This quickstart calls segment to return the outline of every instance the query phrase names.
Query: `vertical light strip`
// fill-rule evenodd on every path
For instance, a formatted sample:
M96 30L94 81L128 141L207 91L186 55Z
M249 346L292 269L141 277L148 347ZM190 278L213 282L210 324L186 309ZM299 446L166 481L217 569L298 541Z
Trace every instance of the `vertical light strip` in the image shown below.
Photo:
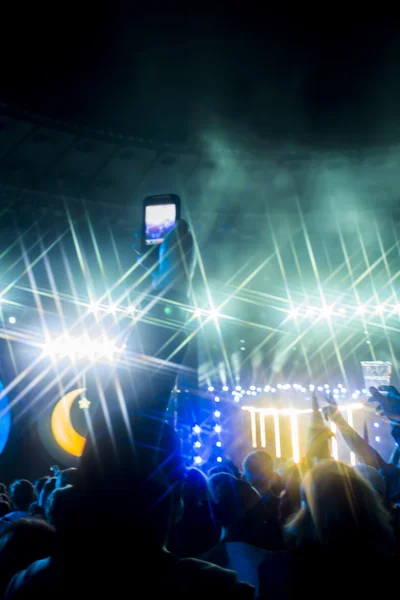
M297 413L292 409L291 416L291 432L292 440L293 462L296 464L300 462L299 433L298 435L298 420Z
M280 432L279 413L277 409L274 413L274 432L275 440L276 454L276 458L281 458L281 451Z
M265 419L265 415L263 411L260 411L259 415L260 425L260 429L261 445L264 449L266 446L266 436Z
M351 408L349 406L347 409L348 424L352 427L353 427L353 413ZM350 462L352 466L355 466L356 464L356 456L354 452L350 452Z
M338 445L336 437L332 437L331 441L332 447L332 457L336 460L338 460ZM332 421L330 427L332 432L335 436L337 432L337 427L335 423L333 422Z
M252 444L253 448L257 448L257 441L256 422L256 414L254 410L250 410L251 420L251 426Z

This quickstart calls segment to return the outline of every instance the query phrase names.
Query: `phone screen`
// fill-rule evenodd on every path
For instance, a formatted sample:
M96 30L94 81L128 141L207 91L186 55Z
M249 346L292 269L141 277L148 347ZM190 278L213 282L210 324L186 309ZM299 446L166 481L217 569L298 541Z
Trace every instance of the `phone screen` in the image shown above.
M147 205L145 208L145 245L152 245L161 244L167 235L174 227L176 220L176 204L157 204L153 205Z

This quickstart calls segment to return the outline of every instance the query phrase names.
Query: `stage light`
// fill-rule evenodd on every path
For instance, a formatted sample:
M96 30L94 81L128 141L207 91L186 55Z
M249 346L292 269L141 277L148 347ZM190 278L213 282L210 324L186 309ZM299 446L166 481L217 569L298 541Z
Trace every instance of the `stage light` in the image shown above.
M238 391L242 390L242 387L239 385L238 385L234 388Z
M340 307L338 312L342 315L345 315L346 313L346 309L344 307Z
M268 393L271 389L272 388L268 385L267 384L264 388L264 392Z
M363 390L362 388L362 393L365 394L369 393L368 392L368 390L364 388Z
M277 389L279 389L279 390L283 388L282 384L277 384Z
M276 393L276 389L273 387L272 386L271 391L272 393Z
M317 390L321 392L321 390L322 392L324 388L322 386L318 386Z
M309 391L313 391L315 390L315 386L312 384L310 384L309 387Z
M256 389L257 393L261 393L262 392L262 388L261 387L257 387Z
M209 386L208 389L209 393L210 392L214 391L214 387L213 386Z
M378 422L374 422L373 425L375 428L379 428L379 426L380 426Z
M209 311L209 315L212 320L217 321L220 316L221 316L218 310L217 309L213 309Z
M324 318L329 318L332 316L333 312L333 307L327 306L321 311L321 316Z
M338 395L339 393L339 389L337 388L336 387L333 391L334 396L335 395Z
M223 457L218 456L217 458L217 462L221 463L223 459L221 458Z
M214 429L216 433L220 433L222 429L220 425L216 424L218 425L215 425Z
M195 456L194 459L194 463L200 465L202 462L202 458L199 456Z
M299 310L298 308L294 308L289 311L289 318L295 318L299 316Z
M72 338L67 336L46 342L43 347L44 353L54 359L56 359L68 357L73 360L78 359L87 359L92 360L103 359L112 360L116 353L122 352L122 348L117 348L112 341L104 338L90 340L88 337L82 337Z
M98 308L98 306L96 302L91 302L89 306L89 311L94 314L95 313L97 312Z
M347 389L343 387L342 387L340 391L341 391L342 394L346 394L347 393Z
M114 304L110 304L108 308L108 313L114 315L116 314L118 306Z
M200 441L196 441L194 444L194 447L199 448L201 447L201 443Z
M338 384L337 387L337 388L341 389L343 387L342 384Z
M398 305L395 305L394 310L396 313L400 314L400 304L396 304Z
M216 410L214 413L214 415L216 418L220 418L221 414L220 411Z
M222 387L222 390L226 392L227 391L229 391L229 387L225 385Z
M327 384L325 384L324 387L325 389L329 389L329 385Z
M240 351L244 352L245 350L246 352L246 348L242 346L240 347Z
M193 426L193 429L194 433L199 434L201 433L201 429L199 425L197 425L197 424Z
M214 401L218 403L219 401L220 403L220 397L219 396L215 396Z
M222 447L222 445L221 441L217 441L216 444L217 447Z
M385 310L385 305L383 304L377 304L375 308L375 312L378 314L383 314Z
M375 439L375 441L379 443L381 440L382 439L378 436L376 436Z
M256 390L256 387L253 385L251 385L249 389L252 391Z
M16 322L16 318L14 316L10 316L8 320L11 325L15 324Z
M251 394L253 396L257 396L257 392L256 391L252 391Z
M130 305L127 310L129 314L135 314L136 310L136 307L134 305Z
M364 315L366 312L366 308L363 306L358 306L356 310L356 313L360 315Z
M202 310L200 308L196 308L193 313L196 318L200 318L202 315Z
M241 398L240 396L235 396L234 398L235 402L239 403Z

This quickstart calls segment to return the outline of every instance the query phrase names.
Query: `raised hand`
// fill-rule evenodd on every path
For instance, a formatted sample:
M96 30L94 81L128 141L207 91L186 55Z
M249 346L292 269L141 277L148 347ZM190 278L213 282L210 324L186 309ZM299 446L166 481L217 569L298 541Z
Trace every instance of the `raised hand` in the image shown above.
M400 392L393 386L380 386L379 389L372 387L370 389L372 396L371 400L377 402L379 408L386 417L394 424L399 425L400 423Z
M153 274L153 286L157 289L166 287L170 285L176 286L185 287L190 279L193 254L193 238L188 228L188 224L183 220L179 220L172 231L165 238L159 249L159 264L158 268Z

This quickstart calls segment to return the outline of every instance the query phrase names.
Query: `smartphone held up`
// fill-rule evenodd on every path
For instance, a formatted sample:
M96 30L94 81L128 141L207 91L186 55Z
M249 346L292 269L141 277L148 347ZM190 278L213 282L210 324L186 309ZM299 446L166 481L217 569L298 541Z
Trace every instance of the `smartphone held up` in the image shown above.
M180 219L180 197L174 194L163 194L161 195L149 196L144 199L143 208L142 243L142 247L145 252L153 246L158 246L163 242L165 238L175 226L176 222Z

